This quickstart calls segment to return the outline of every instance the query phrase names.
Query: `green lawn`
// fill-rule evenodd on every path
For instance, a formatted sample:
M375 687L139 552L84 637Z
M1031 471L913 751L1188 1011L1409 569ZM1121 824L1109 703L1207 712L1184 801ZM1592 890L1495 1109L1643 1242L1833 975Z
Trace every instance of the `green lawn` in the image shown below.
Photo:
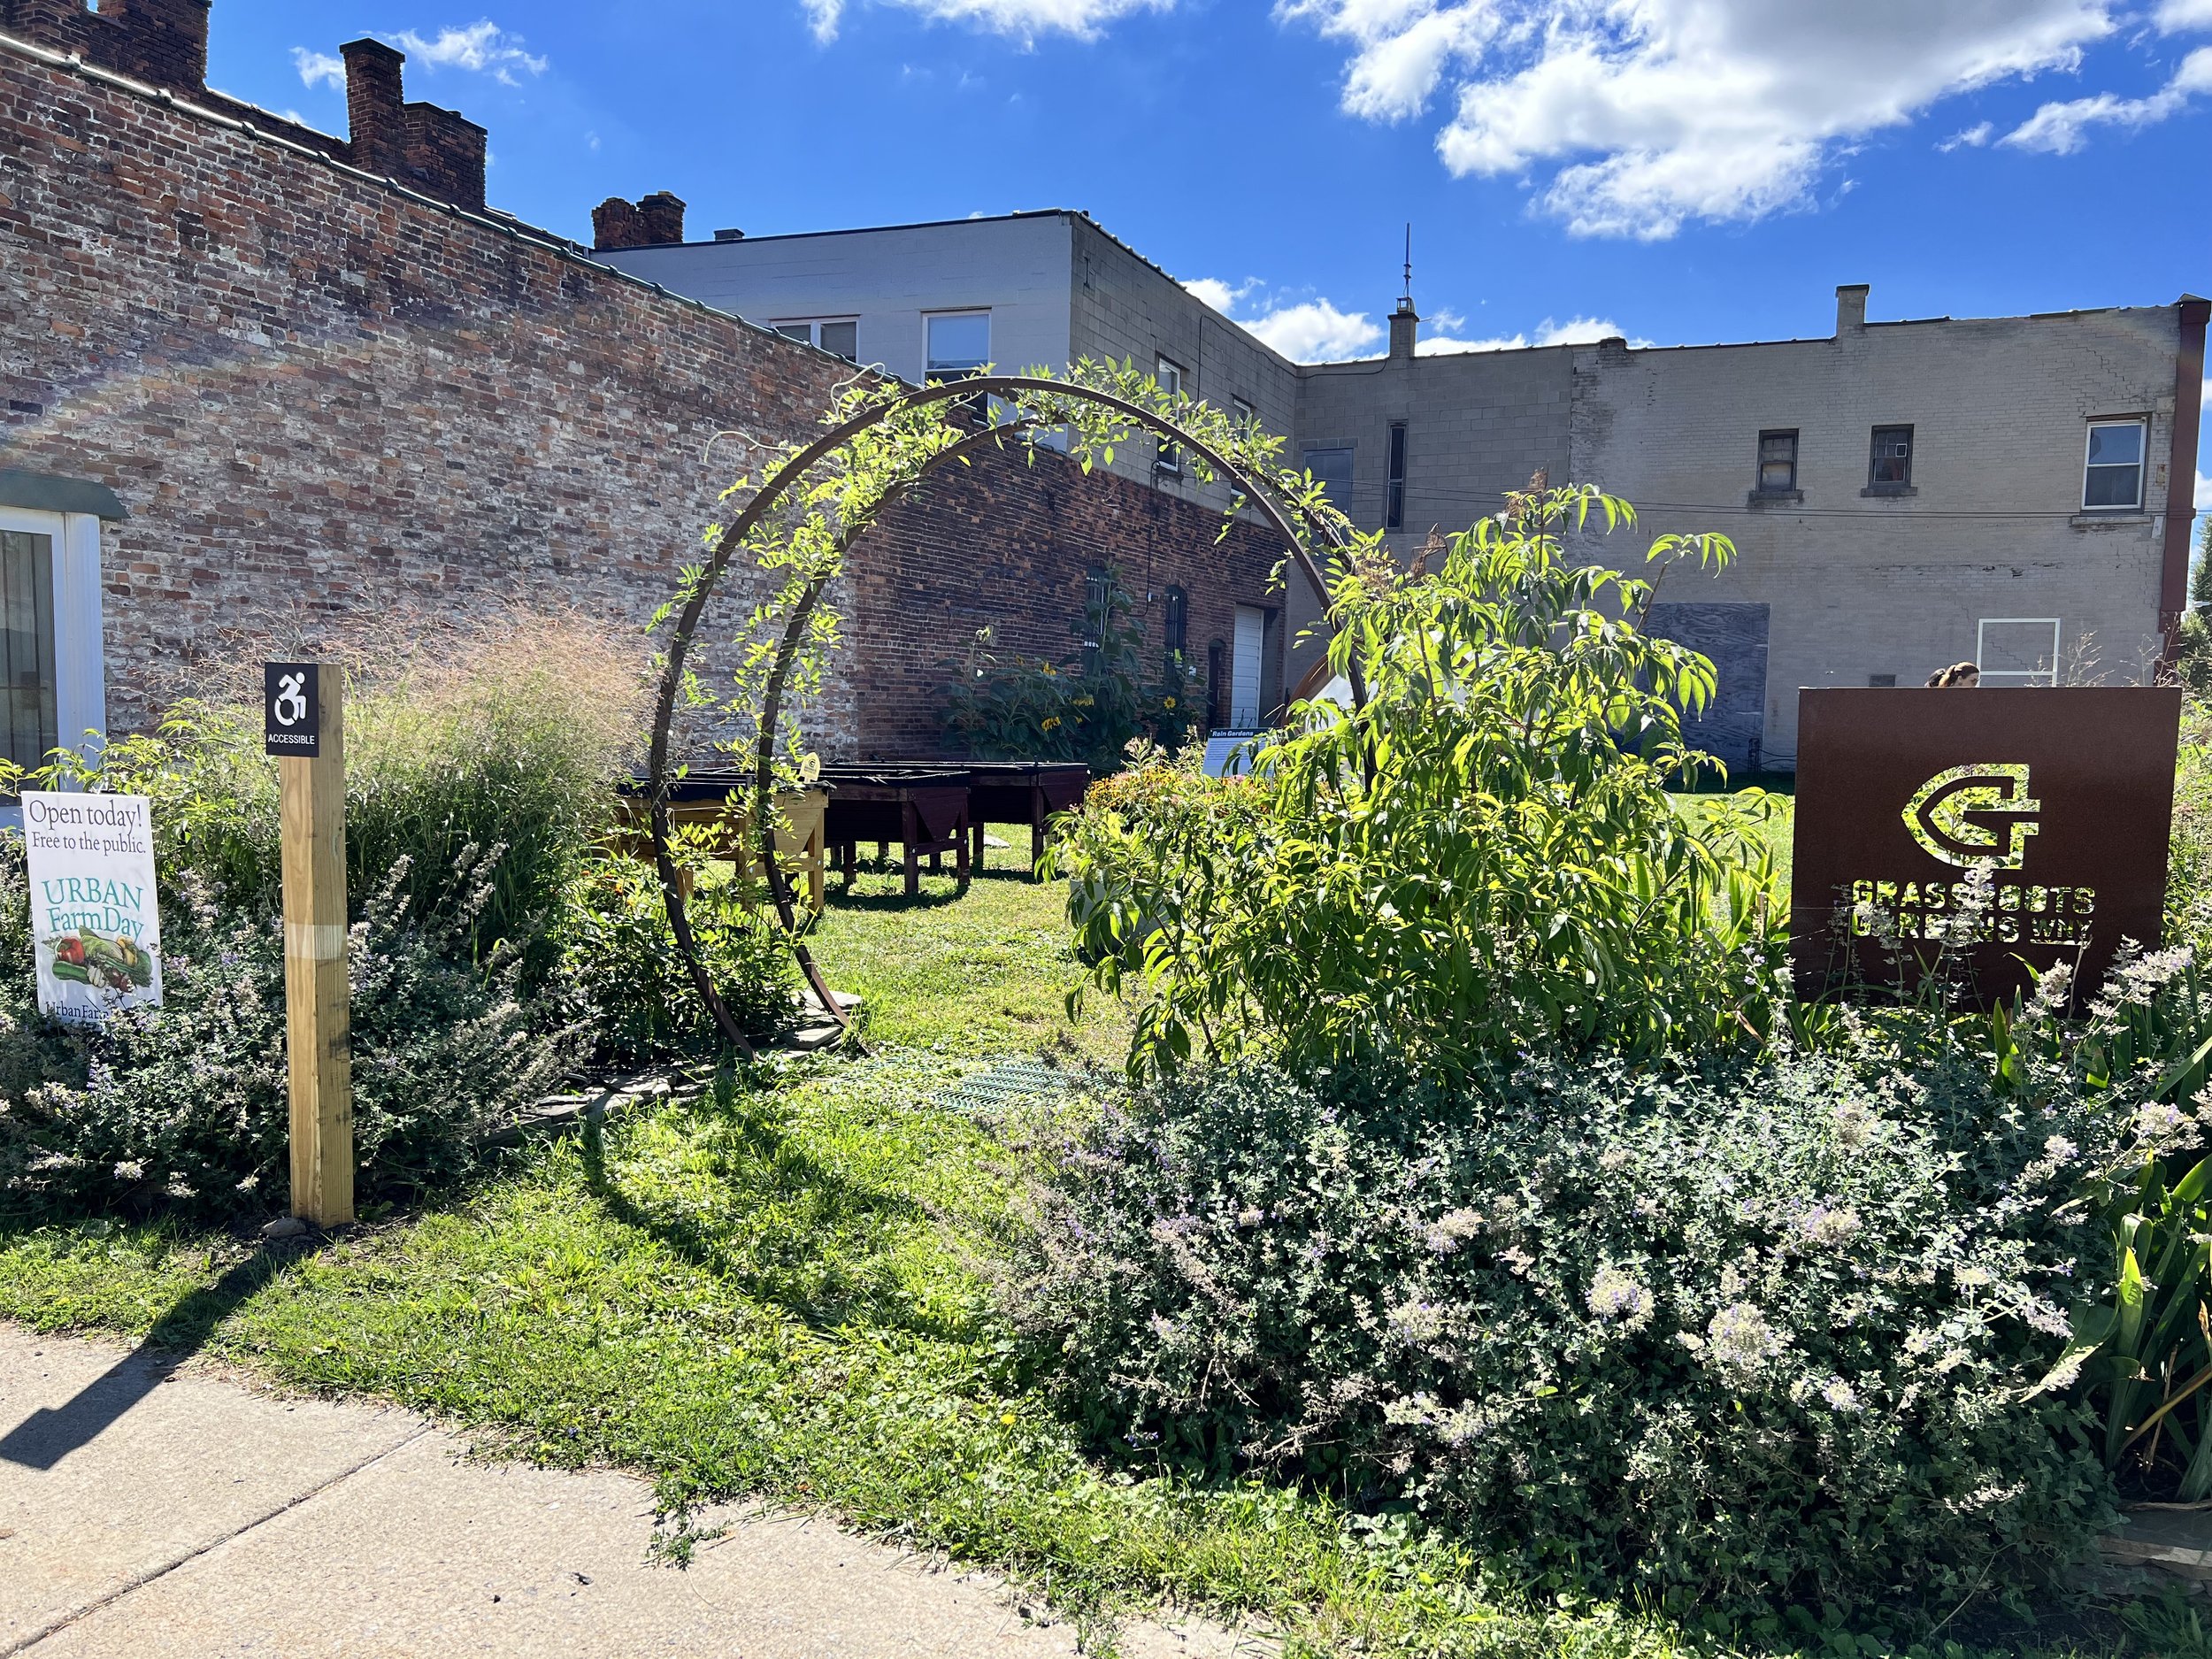
M1266 1619L1290 1634L1289 1651L1649 1656L1720 1650L1617 1609L1525 1603L1445 1545L1356 1539L1324 1502L1260 1487L1207 1492L1101 1466L1045 1405L991 1307L987 1268L1022 1175L1021 1135L937 1104L940 1093L994 1056L1109 1056L1120 1025L1110 1009L1068 1030L1060 1001L1077 972L1060 941L1058 891L994 876L956 900L946 878L909 906L875 873L851 902L835 901L817 942L833 984L869 998L872 1055L765 1066L703 1099L615 1121L604 1133L520 1151L499 1175L425 1213L385 1221L311 1253L271 1255L223 1233L93 1220L0 1228L0 1315L44 1330L93 1329L215 1354L292 1388L403 1401L474 1429L488 1447L556 1465L618 1464L657 1481L680 1560L687 1505L744 1494L831 1514L871 1532L996 1565L1039 1584L1108 1651L1116 1616L1170 1601Z

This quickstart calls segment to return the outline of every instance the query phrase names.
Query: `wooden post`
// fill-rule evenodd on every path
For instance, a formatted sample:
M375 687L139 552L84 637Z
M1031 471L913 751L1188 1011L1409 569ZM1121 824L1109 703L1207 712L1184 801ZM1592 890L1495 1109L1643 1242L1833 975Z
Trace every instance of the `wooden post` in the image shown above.
M280 809L293 1214L325 1229L354 1220L355 1163L350 1084L349 987L346 955L348 912L342 673L331 664L319 675L319 750L314 757L280 756Z

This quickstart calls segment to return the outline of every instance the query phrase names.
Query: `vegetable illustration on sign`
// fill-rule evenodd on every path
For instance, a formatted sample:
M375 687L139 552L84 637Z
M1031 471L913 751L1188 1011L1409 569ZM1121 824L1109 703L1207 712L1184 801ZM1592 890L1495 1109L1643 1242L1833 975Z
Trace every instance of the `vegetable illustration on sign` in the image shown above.
M150 803L144 796L27 791L22 796L39 1002L42 1012L68 1023L94 1024L123 1008L161 1003L161 963Z

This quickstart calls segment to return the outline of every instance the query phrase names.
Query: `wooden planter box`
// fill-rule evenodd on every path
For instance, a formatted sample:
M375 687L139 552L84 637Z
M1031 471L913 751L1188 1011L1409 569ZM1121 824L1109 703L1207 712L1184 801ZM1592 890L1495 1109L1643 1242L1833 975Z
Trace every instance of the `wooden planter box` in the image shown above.
M1030 867L1033 876L1044 851L1048 819L1054 814L1080 805L1090 780L1089 767L1080 763L1040 762L978 763L971 764L970 818L973 840L973 861L976 870L983 868L986 824L1028 825L1031 832Z
M762 879L750 828L751 774L694 772L672 786L669 812L672 829L697 825L711 826L711 856L740 864L741 879ZM804 882L805 902L820 910L825 897L826 790L810 789L776 795L779 815L785 822L776 830L776 847L788 872L795 862ZM623 851L648 860L652 855L648 808L640 795L624 795L621 804L624 826L616 838ZM687 872L684 890L688 897L691 881Z
M919 859L926 855L933 870L940 869L942 854L954 853L958 886L964 891L970 878L969 779L966 771L898 763L824 768L824 780L830 791L826 840L836 849L849 890L855 877L859 841L899 842L903 849L904 891L910 898L918 894Z

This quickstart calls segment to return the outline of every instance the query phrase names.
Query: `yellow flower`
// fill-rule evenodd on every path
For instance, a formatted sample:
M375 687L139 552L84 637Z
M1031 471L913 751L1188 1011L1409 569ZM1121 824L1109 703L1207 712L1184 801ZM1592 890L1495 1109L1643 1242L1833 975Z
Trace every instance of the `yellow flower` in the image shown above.
M1176 700L1173 696L1168 696L1164 699L1164 708L1171 710L1177 706Z
M1048 731L1056 728L1061 723L1059 717L1048 717L1042 723L1042 730Z

